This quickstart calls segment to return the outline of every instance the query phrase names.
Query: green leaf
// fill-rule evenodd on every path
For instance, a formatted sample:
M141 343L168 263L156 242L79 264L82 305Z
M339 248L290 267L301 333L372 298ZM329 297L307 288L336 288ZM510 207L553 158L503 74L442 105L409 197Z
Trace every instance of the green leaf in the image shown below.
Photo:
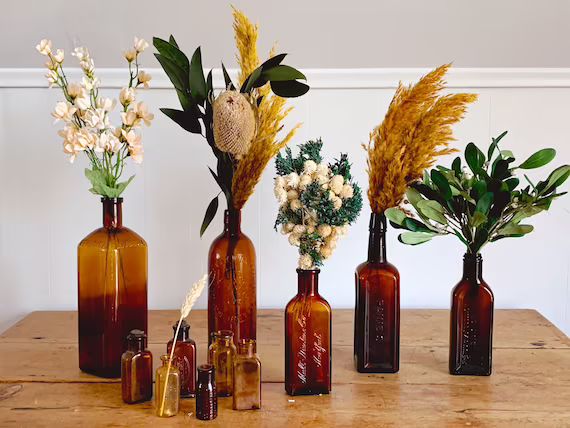
M187 82L187 73L174 62L170 59L162 55L158 54L154 54L174 86L177 89L185 93L188 88Z
M262 70L260 66L252 72L244 82L241 87L240 90L241 93L247 93L251 91L254 87L258 87L262 85L260 85L256 86L256 84L261 75Z
M486 192L477 202L475 211L483 214L486 215L489 213L490 207L493 201L494 196L492 192Z
M263 63L262 63L260 67L263 71L276 66L280 65L281 63L287 55L287 53L283 53L274 56L270 58Z
M481 150L474 145L473 143L469 143L466 148L465 153L465 159L470 168L475 175L478 175L481 171L482 167L485 162L485 157Z
M166 108L160 108L161 113L162 112L188 132L199 134L202 132L201 126L198 118L194 116L191 112L187 111L182 111L174 109Z
M274 94L284 98L289 98L298 97L303 95L308 92L309 86L303 83L293 80L291 81L272 81L270 84L272 90Z
M199 46L195 51L191 59L190 66L189 87L196 104L203 105L207 95L207 87L203 69L202 65L201 54L201 50Z
M532 169L541 167L547 164L553 160L556 154L555 150L550 148L546 148L538 151L532 155L517 168L524 169Z
M495 149L498 148L498 144L501 139L506 135L508 131L505 131L498 136L499 137L493 138L492 139L492 143L489 148L488 151L488 155L487 157L490 161L491 159Z
M452 169L455 173L456 177L459 178L461 177L462 170L461 163L461 159L459 156L455 158L452 164Z
M413 188L408 188L406 192L406 197L409 202L413 205L416 210L418 210L417 205L420 201L425 200L422 196L419 191Z
M284 65L279 65L263 71L261 74L266 81L286 81L295 80L299 79L306 80L306 76L298 70L290 66Z
M498 159L493 165L491 175L491 177L495 178L499 180L503 180L511 175L509 171L509 162L507 162L507 160L502 159Z
M452 195L452 191L450 186L447 180L443 174L437 170L431 170L431 180L439 190L441 194L446 201L451 199Z
M235 90L235 87L227 71L224 64L222 62L222 69L225 83L226 89L233 90Z
M445 225L447 224L447 220L443 214L444 210L441 204L436 201L428 200L422 200L417 203L417 208L422 214L428 218L441 224Z
M119 197L124 192L127 187L135 177L134 175L130 177L129 178L128 180L123 182L117 183L116 191L117 193L115 197Z
M403 243L409 245L417 245L428 241L432 239L435 234L431 233L421 232L405 232L399 235L398 240Z
M153 44L159 52L161 56L165 57L172 61L184 71L188 74L189 68L189 63L188 59L184 53L178 49L177 44L172 44L166 41L156 37L153 37Z
M487 194L487 182L483 180L478 180L473 183L472 188L474 192L473 193L474 198L477 199L481 198L486 192Z
M544 193L553 190L558 187L562 185L570 176L570 165L563 165L553 171L549 176L546 181L546 185L544 189L541 193Z
M423 232L432 233L432 229L416 219L408 217L404 219L403 226L404 228L413 232Z
M512 221L503 226L498 232L498 235L504 236L515 237L519 237L529 233L533 231L533 226L529 225L520 225L516 224Z
M387 218L394 223L395 223L401 226L407 217L406 215L401 209L393 207L394 208L388 208L384 213Z
M200 230L200 237L202 237L204 233L215 216L217 212L219 204L218 198L219 194L212 199L207 208Z
M473 215L471 219L471 226L475 228L476 228L483 224L487 221L487 216L481 212L477 211L473 214Z
M507 186L507 190L510 192L514 191L514 190L519 184L519 180L520 179L512 177L514 178L510 178L504 182Z
M208 94L213 93L213 79L212 74L213 70L211 69L208 74L206 78L207 95L210 95Z
M173 35L170 35L169 39L169 43L178 48L179 47Z

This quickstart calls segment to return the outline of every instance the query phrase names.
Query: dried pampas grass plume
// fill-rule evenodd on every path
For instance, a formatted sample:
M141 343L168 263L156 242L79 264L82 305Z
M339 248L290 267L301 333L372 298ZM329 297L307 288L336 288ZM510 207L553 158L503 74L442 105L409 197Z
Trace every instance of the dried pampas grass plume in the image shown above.
M192 308L204 289L207 283L207 275L204 275L201 279L194 284L188 292L182 305L180 311L180 316L174 336L177 339L182 320L188 316ZM161 398L159 415L162 416L164 412L165 400L169 377L170 371L172 364L173 356L176 345L176 340L174 340L171 350L168 363L163 394Z
M368 196L372 212L381 213L387 209L401 204L408 185L422 177L424 170L432 166L437 156L448 154L457 150L448 147L453 138L451 126L463 118L468 104L474 102L478 95L464 93L442 96L438 95L445 87L445 76L451 64L446 64L437 68L423 77L414 85L404 86L400 83L391 102L383 122L371 132L369 144L364 147L368 154L369 189Z
M256 130L256 121L253 109L246 96L236 91L227 90L221 93L215 100L213 104L213 124L214 140L216 145L221 151L229 153L240 159L249 149Z

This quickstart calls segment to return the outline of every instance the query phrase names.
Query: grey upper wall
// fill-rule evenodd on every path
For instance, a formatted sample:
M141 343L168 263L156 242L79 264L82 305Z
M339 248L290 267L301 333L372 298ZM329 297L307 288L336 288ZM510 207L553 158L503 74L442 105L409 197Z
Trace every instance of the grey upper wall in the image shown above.
M234 0L234 4L245 11L248 16L261 27L260 52L266 52L274 41L279 42L280 50L291 54L290 64L306 68L427 67L451 61L458 67L570 67L570 0L558 0L294 0L276 1ZM56 46L70 50L73 46L82 44L90 48L98 67L123 66L121 51L130 46L134 34L150 40L153 35L166 36L173 33L184 50L190 52L198 45L202 45L204 64L217 67L221 58L230 67L236 64L229 2L214 0L207 1L185 0L74 0L3 0L0 18L0 67L37 67L44 62L33 48L41 38L51 38ZM158 66L149 53L143 61L147 66Z

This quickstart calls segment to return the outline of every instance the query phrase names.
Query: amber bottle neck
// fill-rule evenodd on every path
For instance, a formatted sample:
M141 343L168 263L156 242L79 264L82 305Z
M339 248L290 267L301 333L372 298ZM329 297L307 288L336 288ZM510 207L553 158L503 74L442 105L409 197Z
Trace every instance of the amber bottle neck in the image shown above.
M298 294L309 295L314 295L318 294L318 278L320 271L319 269L307 270L297 269L298 277Z
M129 351L134 352L141 352L145 350L146 348L146 339L138 339L134 340L130 340L128 343L128 347Z
M386 256L386 236L387 224L385 215L382 213L371 213L369 225L369 235L368 258L368 263L382 263L387 261Z
M256 350L256 344L255 340L249 339L250 340L244 339L238 344L238 354L245 357L252 358L255 356Z
M224 215L224 234L228 234L230 236L238 236L241 232L241 210L237 210L232 208L232 209L225 210Z
M482 280L482 266L483 262L482 257L480 254L465 253L464 258L463 279L478 282Z
M123 198L102 198L103 212L103 226L108 229L114 229L122 227L122 206Z

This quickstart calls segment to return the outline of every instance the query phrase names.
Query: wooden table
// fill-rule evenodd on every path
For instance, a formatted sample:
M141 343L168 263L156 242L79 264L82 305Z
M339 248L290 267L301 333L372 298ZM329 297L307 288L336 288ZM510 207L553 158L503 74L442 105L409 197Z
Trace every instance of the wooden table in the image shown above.
M283 383L284 374L283 325L282 310L262 310L258 316L258 352L262 362L263 384L261 411L231 411L231 398L220 399L218 419L211 422L199 422L194 417L194 399L183 400L178 417L164 419L153 416L152 402L136 405L126 405L121 400L119 380L97 378L80 372L78 366L76 334L77 314L73 312L34 312L0 336L0 426L143 426L198 425L246 427L263 426L370 426L517 426L528 424L551 426L570 426L570 340L537 312L530 310L496 310L492 377L458 377L448 375L448 310L403 310L401 318L401 371L394 375L357 374L352 364L353 314L350 310L333 310L333 388L330 396L290 397L285 394ZM156 362L165 349L177 311L151 311L149 319L150 347ZM191 335L198 341L198 363L206 361L206 312L196 311L190 315Z

